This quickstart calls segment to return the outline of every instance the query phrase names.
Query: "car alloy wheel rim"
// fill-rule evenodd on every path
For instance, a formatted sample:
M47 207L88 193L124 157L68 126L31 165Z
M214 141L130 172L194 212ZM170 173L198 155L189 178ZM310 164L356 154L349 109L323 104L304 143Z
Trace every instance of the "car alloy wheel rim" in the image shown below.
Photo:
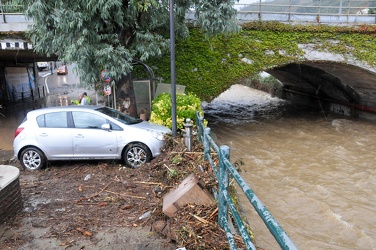
M135 148L130 149L127 154L127 161L134 167L138 167L145 163L147 158L146 153L142 148L138 147L133 147Z
M25 166L29 169L36 169L40 166L41 162L41 158L39 154L34 151L30 150L23 155L23 162Z

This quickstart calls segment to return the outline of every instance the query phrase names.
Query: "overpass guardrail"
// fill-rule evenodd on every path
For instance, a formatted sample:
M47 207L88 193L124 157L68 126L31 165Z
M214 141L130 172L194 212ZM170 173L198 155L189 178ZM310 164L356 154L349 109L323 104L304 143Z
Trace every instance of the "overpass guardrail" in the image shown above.
M19 4L17 4L17 0L8 1L4 2L5 1L0 0L0 15L1 13L0 23L19 22L28 20L25 17L23 6Z
M3 2L5 1L0 0L0 32L10 32L8 31L22 32L28 30L30 25L33 23L33 20L27 18L24 12L23 6L18 4L17 5L18 0L14 0Z
M350 25L353 24L376 24L376 0L351 0L329 1L315 1L311 4L303 5L291 0L276 3L272 2L259 0L258 2L250 4L235 3L233 8L237 9L237 18L239 23L243 23L253 21L275 21L293 23L316 23L337 25L342 24ZM34 21L25 17L23 6L18 4L18 0L12 0L8 1L0 0L0 24L6 27L0 27L0 31L24 31L28 29L28 25L32 24ZM186 14L186 22L192 22L195 18L195 12L190 12Z
M350 0L328 1L313 1L313 3L304 5L296 1L289 0L283 1L270 1L260 0L255 3L249 4L235 3L234 7L237 11L237 18L239 23L243 23L253 21L276 21L290 23L316 23L334 25L343 25L376 24L376 0ZM195 21L194 12L191 12L186 15L186 19L189 21Z
M230 176L234 179L246 196L253 207L269 230L272 235L283 250L293 250L298 249L282 228L257 196L240 175L233 165L229 162L230 148L225 145L218 147L210 135L210 128L204 126L203 120L205 119L196 112L196 122L198 130L198 140L203 143L204 149L204 159L210 163L218 181L218 192L217 196L218 204L218 222L221 228L225 230L227 238L229 243L230 249L237 249L234 238L229 226L229 211L231 211L232 218L235 223L239 231L247 249L256 250L256 248L253 243L245 225L230 196L229 191L229 180ZM212 151L216 152L218 155L219 164L216 165L211 153Z

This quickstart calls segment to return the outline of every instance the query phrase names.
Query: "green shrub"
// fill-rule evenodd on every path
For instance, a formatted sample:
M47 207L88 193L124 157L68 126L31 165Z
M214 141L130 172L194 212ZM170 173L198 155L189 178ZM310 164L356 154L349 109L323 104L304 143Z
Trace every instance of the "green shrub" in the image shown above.
M195 115L197 111L202 112L201 105L201 101L196 95L188 93L190 94L176 94L176 122L177 130L181 130L183 128L185 119L190 118L194 123L195 119ZM172 105L171 94L167 93L161 93L157 98L153 100L152 105L152 110L150 118L150 122L166 126L167 127L172 128Z

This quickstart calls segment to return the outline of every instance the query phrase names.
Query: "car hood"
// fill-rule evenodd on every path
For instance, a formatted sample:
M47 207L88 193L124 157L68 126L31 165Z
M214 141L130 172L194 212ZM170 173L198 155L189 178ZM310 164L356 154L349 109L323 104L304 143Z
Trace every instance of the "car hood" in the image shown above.
M152 123L145 121L143 121L143 122L132 125L132 126L143 129L148 130L164 133L169 134L167 133L171 133L171 130L168 128L164 126Z

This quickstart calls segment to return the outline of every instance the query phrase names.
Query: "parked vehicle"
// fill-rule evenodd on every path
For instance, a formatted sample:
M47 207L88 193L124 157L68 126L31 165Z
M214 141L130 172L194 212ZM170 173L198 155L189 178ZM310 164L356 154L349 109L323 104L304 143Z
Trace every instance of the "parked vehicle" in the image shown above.
M64 75L68 74L68 70L66 65L61 65L63 66L58 67L57 72L58 75Z
M15 157L20 160L22 166L28 170L35 170L44 168L48 161L61 160L82 160L105 159L120 159L124 160L125 164L134 168L138 167L149 161L160 154L160 150L164 143L164 135L171 132L169 128L151 123L131 117L117 110L108 107L90 105L92 106L67 106L46 108L30 111L16 130L13 146Z

